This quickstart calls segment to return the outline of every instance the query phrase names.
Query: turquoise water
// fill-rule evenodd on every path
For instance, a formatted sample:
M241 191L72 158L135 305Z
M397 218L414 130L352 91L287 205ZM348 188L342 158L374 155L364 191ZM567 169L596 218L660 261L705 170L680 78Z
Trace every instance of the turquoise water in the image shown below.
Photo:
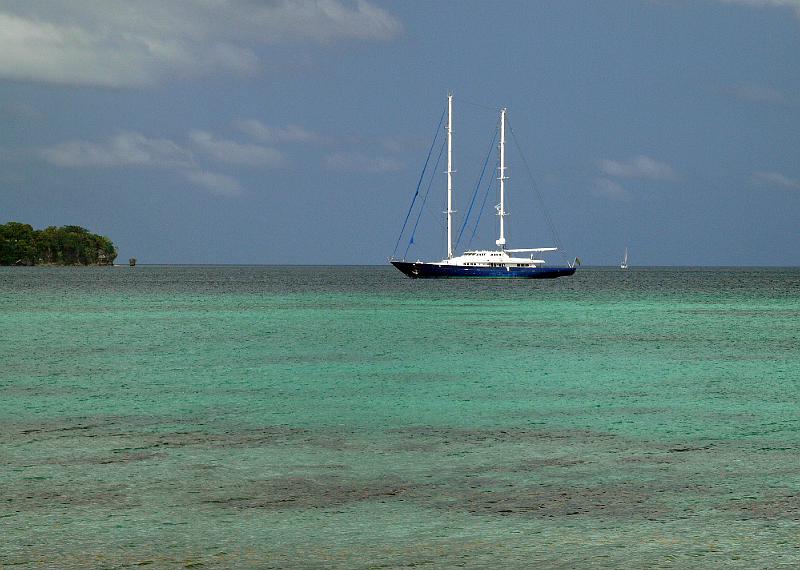
M583 269L573 278L550 281L414 281L391 268L145 267L134 268L1 268L0 282L0 567L261 567L265 568L526 567L770 568L800 564L800 269Z

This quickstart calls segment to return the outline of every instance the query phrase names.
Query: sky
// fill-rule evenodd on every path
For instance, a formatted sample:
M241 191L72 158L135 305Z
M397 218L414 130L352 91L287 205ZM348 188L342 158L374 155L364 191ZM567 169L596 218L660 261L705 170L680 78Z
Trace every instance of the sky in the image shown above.
M472 221L484 202L475 236L469 224L458 248L493 248L497 232L494 135L500 107L507 107L513 138L508 138L508 243L514 248L560 245L566 259L577 255L588 265L616 265L628 246L631 266L688 265L800 265L800 0L406 1L362 0L69 0L0 0L0 222L21 221L35 226L80 225L114 240L121 262L135 256L140 263L323 264L382 264L392 255L439 260L444 254L445 160L433 167L440 147L437 141L415 206L424 202L414 242L405 254L417 211L394 249L435 134L449 91L454 94L454 206L457 230L477 189ZM485 160L489 177L477 183Z

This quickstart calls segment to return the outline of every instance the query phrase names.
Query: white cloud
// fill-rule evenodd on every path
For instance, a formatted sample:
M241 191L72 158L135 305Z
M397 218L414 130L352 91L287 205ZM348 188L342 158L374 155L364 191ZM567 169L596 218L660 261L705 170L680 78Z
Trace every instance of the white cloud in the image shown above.
M599 169L604 175L614 177L629 178L666 179L675 178L675 171L668 165L646 156L639 156L623 161L617 161L604 159L596 161Z
M795 189L800 189L800 180L788 177L778 172L755 172L752 176L753 180L761 185L775 186L784 188Z
M195 130L190 133L190 139L195 146L217 161L234 164L257 167L276 167L285 163L285 156L275 148L251 144L245 144L229 140L219 139L205 131Z
M106 143L99 143L77 140L64 142L41 150L41 155L52 164L64 167L112 167L131 166L190 167L193 163L192 153L171 140L149 138L137 132L122 132Z
M0 77L13 79L61 84L118 87L149 86L170 73L195 74L219 70L241 73L253 73L257 67L257 57L248 49L221 42L210 42L204 45L195 45L181 38L163 38L135 35L125 30L93 29L20 17L0 12Z
M351 153L340 152L327 155L324 158L324 166L331 171L348 172L375 173L397 171L402 169L402 164L394 158L388 157L373 157L364 155L360 153Z
M599 197L623 201L629 201L631 197L630 193L622 186L618 183L607 178L596 178L593 182L591 189L592 194Z
M365 0L281 0L255 3L238 0L85 0L78 2L53 2L49 0L6 0L0 11L0 78L78 85L125 87L153 85L166 77L222 72L252 74L261 67L259 51L264 45L310 43L319 44L345 40L389 40L401 32L401 23L389 13Z
M87 32L83 29L21 18L11 14L0 13L0 76L12 79L35 80L57 83L91 83L97 85L132 85L148 83L148 78L136 60L141 56L130 45L124 63L114 56L114 49L103 45L102 39Z
M255 140L267 144L274 144L284 142L312 143L323 142L324 137L316 133L296 125L290 125L286 127L271 127L267 126L255 119L238 120L234 124L235 127Z
M202 170L189 170L183 174L192 182L205 188L214 194L225 196L236 196L242 194L242 189L237 180L229 176L210 172Z

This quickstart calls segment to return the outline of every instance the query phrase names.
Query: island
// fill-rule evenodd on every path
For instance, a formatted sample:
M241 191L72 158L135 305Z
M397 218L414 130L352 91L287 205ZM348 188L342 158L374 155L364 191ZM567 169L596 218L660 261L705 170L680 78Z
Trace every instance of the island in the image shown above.
M51 226L41 230L35 230L31 225L17 222L0 223L0 265L9 266L57 265L61 266L82 265L112 265L117 255L117 250L109 238L91 233L83 227L70 225L59 227Z

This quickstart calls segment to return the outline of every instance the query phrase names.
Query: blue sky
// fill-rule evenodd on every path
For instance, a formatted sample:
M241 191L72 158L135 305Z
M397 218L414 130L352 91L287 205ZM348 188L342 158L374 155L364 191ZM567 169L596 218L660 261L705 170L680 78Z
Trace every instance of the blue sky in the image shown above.
M133 256L146 263L383 263L391 254L449 90L455 96L455 198L458 222L466 211L496 125L496 108L508 106L510 123L533 173L531 182L512 143L509 155L510 247L550 246L554 242L532 186L540 191L567 255L595 265L616 264L628 245L633 265L800 265L800 0L654 0L454 2L191 0L79 0L57 3L41 0L0 0L0 221L25 221L37 226L77 224L113 238L123 260ZM440 163L410 257L439 258L443 255L444 162ZM491 189L473 247L494 247L497 197Z

